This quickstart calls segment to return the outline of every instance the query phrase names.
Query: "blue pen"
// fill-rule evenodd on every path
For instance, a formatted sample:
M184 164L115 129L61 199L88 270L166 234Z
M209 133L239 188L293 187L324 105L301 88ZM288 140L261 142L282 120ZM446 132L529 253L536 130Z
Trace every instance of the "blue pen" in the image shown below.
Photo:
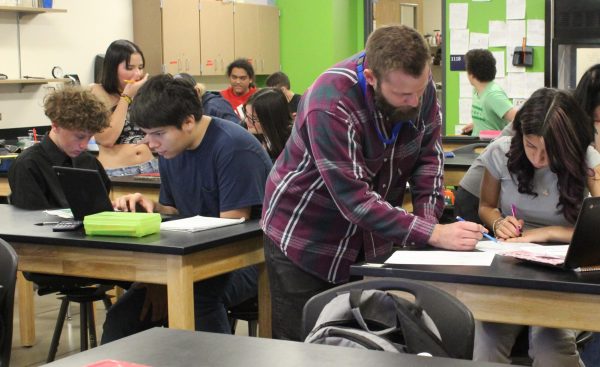
M495 242L500 242L497 239L488 234L484 232L482 232L483 236L488 239ZM458 216L457 215L456 220L463 222L461 221L465 221L462 217Z

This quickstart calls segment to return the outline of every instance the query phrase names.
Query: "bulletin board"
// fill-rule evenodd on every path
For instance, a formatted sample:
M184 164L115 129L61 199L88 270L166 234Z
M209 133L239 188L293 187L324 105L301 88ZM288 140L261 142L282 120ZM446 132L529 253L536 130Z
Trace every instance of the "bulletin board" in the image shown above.
M535 90L544 86L544 64L545 50L543 33L545 29L545 0L445 0L445 32L444 37L445 47L445 91L443 104L445 108L445 135L457 135L461 126L470 122L470 111L472 92L472 87L468 82L465 71L450 70L460 68L460 58L455 57L451 64L451 55L462 55L472 48L487 48L493 53L497 61L497 73L495 81L501 85L516 106L520 105ZM528 44L539 44L533 46L533 65L529 67L512 67L512 48L522 46L522 38L517 37L523 28ZM503 40L503 35L513 40Z

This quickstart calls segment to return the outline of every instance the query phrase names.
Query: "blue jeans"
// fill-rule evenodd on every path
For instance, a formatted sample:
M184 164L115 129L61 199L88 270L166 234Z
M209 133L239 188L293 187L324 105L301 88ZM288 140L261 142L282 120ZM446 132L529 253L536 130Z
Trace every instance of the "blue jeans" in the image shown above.
M159 172L158 165L158 160L155 158L147 162L136 165L111 169L105 169L108 176L127 176L140 174L145 173L155 173Z
M227 315L227 309L258 295L258 272L255 266L245 268L198 282L194 283L194 309L196 330L220 333L231 334L231 329ZM150 319L151 312L149 312L145 320L139 320L145 297L146 289L134 287L126 292L107 312L106 320L103 326L102 344L116 340L156 326L167 326L167 320L160 320L153 323Z

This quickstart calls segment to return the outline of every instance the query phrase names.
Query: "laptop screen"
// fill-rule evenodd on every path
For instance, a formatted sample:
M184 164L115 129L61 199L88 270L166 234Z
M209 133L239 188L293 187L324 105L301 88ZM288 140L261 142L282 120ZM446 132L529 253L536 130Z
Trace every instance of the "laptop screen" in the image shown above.
M105 211L113 211L112 204L105 186L100 174L97 170L93 170L76 168L54 166L53 168L57 176L75 220L83 220L83 216Z

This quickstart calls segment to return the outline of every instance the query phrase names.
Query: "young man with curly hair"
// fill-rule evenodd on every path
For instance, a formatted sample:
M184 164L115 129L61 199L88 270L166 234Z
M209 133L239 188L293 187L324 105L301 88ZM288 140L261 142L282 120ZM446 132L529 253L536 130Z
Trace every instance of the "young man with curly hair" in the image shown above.
M44 105L45 113L51 122L51 131L44 136L41 142L25 150L15 161L9 170L8 177L11 193L9 200L12 205L26 209L36 209L67 208L68 204L52 166L63 166L98 170L102 177L108 190L110 190L110 182L100 162L93 156L86 152L87 144L92 136L109 126L109 113L104 104L90 92L79 88L71 87L56 91L46 97Z
M510 122L514 119L517 109L514 107L504 91L498 84L494 82L496 74L496 61L491 52L485 49L476 49L468 51L465 56L467 73L469 81L474 88L473 92L472 111L472 122L462 131L467 133L472 131L472 136L479 136L480 131L485 130L501 130Z

